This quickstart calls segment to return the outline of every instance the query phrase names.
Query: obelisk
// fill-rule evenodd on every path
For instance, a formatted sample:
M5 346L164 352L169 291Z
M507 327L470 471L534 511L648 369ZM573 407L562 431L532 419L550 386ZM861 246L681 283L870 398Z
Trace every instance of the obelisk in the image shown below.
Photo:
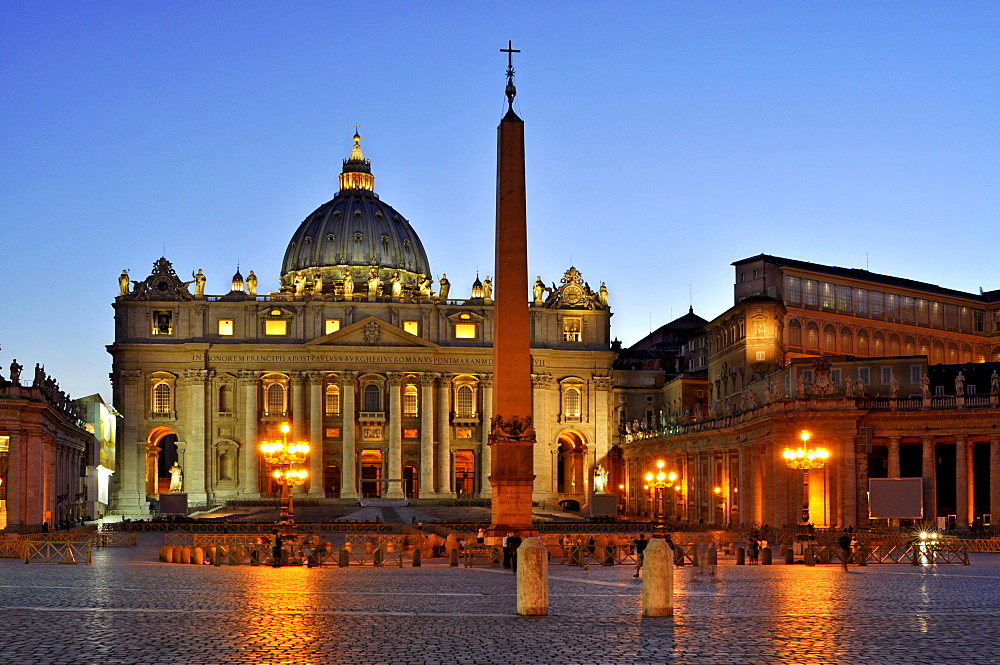
M516 94L512 56L515 51L508 42L508 59L506 95L509 107L498 128L498 151L495 254L496 292L494 299L493 358L493 412L489 441L491 449L492 525L491 535L504 535L509 532L532 533L533 450L535 435L532 419L532 398L528 287L524 131L523 122L512 108Z

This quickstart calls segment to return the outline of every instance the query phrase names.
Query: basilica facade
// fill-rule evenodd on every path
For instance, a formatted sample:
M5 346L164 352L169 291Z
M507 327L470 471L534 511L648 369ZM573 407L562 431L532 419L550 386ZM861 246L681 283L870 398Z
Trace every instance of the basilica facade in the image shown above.
M223 293L209 295L201 269L185 282L167 258L156 260L148 277L134 281L123 271L115 304L115 342L110 347L115 406L120 413L112 512L128 516L147 515L151 500L170 490L171 468L182 468L181 485L191 507L271 497L278 491L259 450L261 442L284 439L309 443L307 484L300 492L311 499L352 500L369 497L424 499L490 498L488 441L492 399L493 286L490 279L477 280L465 294L454 293L445 273L435 280L420 239L411 223L374 193L374 178L358 137L340 175L340 191L293 229L275 290L260 294L257 275L236 273ZM594 290L572 266L549 288L539 277L527 299L530 305L535 444L533 501L587 503L596 465L608 465L615 427L608 292L603 284Z

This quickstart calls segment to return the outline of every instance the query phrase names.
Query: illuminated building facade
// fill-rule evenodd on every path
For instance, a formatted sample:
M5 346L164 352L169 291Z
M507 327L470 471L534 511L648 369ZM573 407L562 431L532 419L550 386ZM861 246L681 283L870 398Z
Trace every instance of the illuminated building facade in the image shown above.
M169 469L176 461L183 470L183 487L191 507L270 497L277 493L260 457L258 442L279 437L280 423L291 422L291 439L310 441L309 476L303 495L314 500L373 497L431 499L490 497L488 436L491 417L494 307L491 281L477 279L467 296L454 294L445 274L434 280L424 248L411 223L374 193L374 177L356 134L351 155L344 162L338 195L309 215L295 230L286 250L277 291L257 294L257 275L236 273L224 293L208 296L200 270L186 283L163 257L144 281L131 283L124 274L115 303L115 343L107 347L113 358L114 403L121 414L112 491L112 512L131 516L148 515L149 500L169 490ZM574 267L551 289L537 282L530 297L531 377L536 431L534 501L573 499L585 505L593 467L606 460L611 446L612 392L609 307L606 290L593 291Z
M651 513L651 495L641 480L659 458L680 477L661 502L672 518L694 522L787 525L806 520L822 527L868 524L868 478L924 478L924 521L984 528L1000 517L1000 291L969 294L911 280L763 255L736 262L735 305L696 331L687 328L675 357L684 368L639 361L642 349L630 348L617 361L620 440L625 460L623 499L632 513ZM787 468L780 454L805 429L832 453L824 468L807 472Z

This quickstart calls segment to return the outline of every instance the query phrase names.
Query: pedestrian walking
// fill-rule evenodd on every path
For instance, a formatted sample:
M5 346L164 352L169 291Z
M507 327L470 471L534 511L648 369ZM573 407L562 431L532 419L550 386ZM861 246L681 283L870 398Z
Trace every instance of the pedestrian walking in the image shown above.
M637 578L640 576L640 572L642 568L644 557L644 552L648 544L644 534L640 533L638 538L634 541L634 549L636 557L636 571L633 577Z
M277 529L273 529L271 538L272 558L272 566L276 568L280 566L281 562L283 546L282 538Z
M511 559L510 540L514 534L509 532L502 540L503 566L506 570L511 568Z
M852 537L849 531L845 531L838 540L841 551L841 557L842 567L845 572L848 570L848 562L852 555Z
M476 539L477 545L483 545L485 541L485 529L481 527L478 530Z
M522 542L520 536L515 533L509 536L507 540L508 544L508 548L510 551L510 566L515 575L517 571L517 550Z

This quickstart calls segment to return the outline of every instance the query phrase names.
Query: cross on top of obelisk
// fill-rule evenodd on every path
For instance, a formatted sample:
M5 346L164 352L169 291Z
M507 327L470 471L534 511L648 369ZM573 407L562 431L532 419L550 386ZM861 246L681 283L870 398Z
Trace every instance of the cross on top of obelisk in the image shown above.
M512 48L512 41L509 40L507 49L501 49L500 51L508 54L508 67L506 73L507 78L506 95L508 99L509 108L512 107L513 100L516 95L516 88L513 82L515 71L512 62L512 54L516 52L519 53L522 51Z

